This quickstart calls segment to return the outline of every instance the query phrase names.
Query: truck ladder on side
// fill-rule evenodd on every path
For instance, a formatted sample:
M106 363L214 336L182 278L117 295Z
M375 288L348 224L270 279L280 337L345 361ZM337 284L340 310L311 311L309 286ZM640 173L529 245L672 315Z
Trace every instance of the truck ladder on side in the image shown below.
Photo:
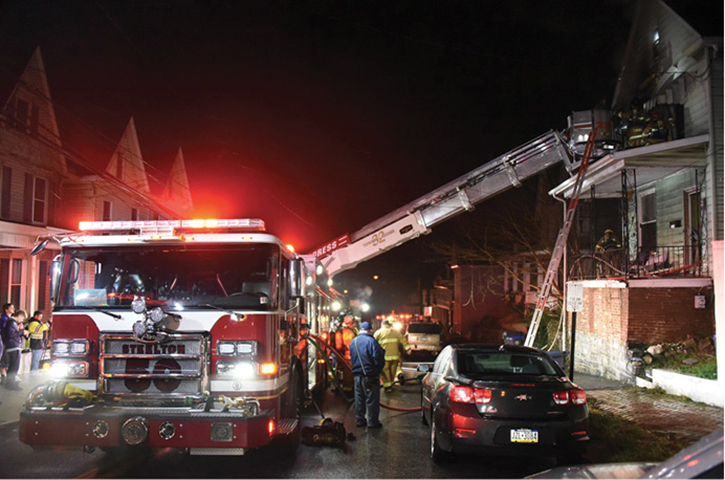
M524 345L529 347L533 346L534 342L547 301L553 285L557 278L559 266L564 254L569 234L575 215L583 182L593 151L599 125L597 125L592 131L586 143L571 199L568 206L564 223L558 234L557 238L537 302L527 334Z
M351 268L382 253L430 231L430 228L458 214L472 209L474 205L503 192L513 186L520 186L522 181L562 161L570 172L576 167L562 138L557 132L551 131L485 164L380 218L345 238L344 245L331 252L329 257L321 260L331 276Z

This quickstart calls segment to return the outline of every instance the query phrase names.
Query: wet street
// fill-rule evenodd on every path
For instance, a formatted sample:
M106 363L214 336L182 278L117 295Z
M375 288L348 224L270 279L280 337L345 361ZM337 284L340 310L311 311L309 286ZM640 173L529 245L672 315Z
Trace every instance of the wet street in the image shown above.
M341 395L328 391L321 406L325 415L336 421L342 421L347 431L353 433L355 440L349 441L344 448L300 446L295 456L285 458L273 447L253 451L242 457L200 457L173 450L163 450L155 452L139 452L129 456L113 456L97 450L92 453L47 450L36 452L17 440L17 424L7 424L0 429L0 477L7 478L361 478L519 478L553 466L554 459L499 459L464 457L444 465L434 465L428 457L429 428L421 424L419 412L405 412L381 409L382 429L370 430L355 427L354 409ZM390 393L384 393L382 401L393 406L404 407L415 407L419 405L419 386L410 384ZM321 417L312 404L303 414L303 426L315 426Z

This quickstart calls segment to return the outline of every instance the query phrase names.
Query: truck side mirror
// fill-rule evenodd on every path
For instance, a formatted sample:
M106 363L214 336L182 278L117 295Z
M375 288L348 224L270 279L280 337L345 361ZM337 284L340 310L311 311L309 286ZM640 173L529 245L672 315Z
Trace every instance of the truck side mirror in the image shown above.
M304 260L300 258L291 259L289 273L290 297L293 299L303 299L305 295L305 273Z
M62 264L61 260L60 255L57 255L51 263L50 274L50 297L51 301L56 302L58 299L58 292L60 285L60 281L62 268Z

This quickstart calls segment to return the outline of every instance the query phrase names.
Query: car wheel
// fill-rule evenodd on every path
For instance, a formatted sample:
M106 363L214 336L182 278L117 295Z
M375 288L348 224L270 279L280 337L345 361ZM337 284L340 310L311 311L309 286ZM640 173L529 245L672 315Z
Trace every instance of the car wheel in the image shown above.
M442 463L446 462L449 458L449 453L442 450L438 442L437 429L435 418L435 414L432 410L430 425L431 429L430 440L430 457L434 463Z
M421 410L420 419L422 424L424 425L428 425L428 422L425 413L423 392L421 388L420 403Z

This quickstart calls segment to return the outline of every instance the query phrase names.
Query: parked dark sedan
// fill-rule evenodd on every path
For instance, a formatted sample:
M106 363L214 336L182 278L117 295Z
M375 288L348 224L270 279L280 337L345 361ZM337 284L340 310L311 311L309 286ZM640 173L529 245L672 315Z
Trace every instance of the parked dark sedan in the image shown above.
M421 418L423 423L430 425L430 455L434 462L444 461L452 453L479 453L499 455L554 456L561 461L572 461L583 454L588 443L588 409L585 392L570 381L562 370L548 354L538 349L513 345L491 346L461 344L446 346L438 356L432 368L422 380L421 403Z

